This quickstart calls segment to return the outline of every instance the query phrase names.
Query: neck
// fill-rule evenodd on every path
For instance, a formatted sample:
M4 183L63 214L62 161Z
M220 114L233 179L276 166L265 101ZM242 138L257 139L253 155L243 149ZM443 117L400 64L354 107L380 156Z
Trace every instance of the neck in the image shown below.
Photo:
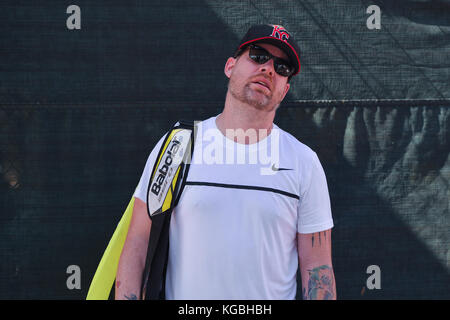
M240 143L248 144L255 143L263 139L269 135L273 126L273 122L275 115L276 107L269 111L258 109L252 106L233 99L230 93L227 93L227 95L224 108L221 114L216 117L216 124L219 130L228 138Z

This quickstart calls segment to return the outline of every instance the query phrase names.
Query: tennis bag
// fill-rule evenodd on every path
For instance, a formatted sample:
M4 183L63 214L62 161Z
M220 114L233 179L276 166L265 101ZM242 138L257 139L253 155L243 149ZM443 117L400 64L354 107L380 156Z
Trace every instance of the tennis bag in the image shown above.
M159 152L152 170L148 186L147 197L147 211L152 222L145 267L142 277L140 297L148 300L165 299L165 280L167 265L169 245L169 232L170 220L173 209L177 204L185 185L193 152L195 133L193 122L185 121L179 121L173 127L166 137ZM134 198L132 197L104 253L88 290L87 300L108 300L116 277L117 269L121 253L126 239L134 205Z

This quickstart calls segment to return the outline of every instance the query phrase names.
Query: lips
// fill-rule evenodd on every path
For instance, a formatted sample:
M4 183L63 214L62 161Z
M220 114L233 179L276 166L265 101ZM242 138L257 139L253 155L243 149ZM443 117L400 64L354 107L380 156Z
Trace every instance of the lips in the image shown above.
M257 79L252 82L253 83L255 83L262 86L266 88L270 91L271 91L271 86L269 81L265 79Z

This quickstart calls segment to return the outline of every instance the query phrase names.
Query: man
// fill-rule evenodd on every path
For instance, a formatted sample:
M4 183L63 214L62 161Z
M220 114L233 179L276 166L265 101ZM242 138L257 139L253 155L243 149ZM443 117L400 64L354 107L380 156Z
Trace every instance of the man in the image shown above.
M280 25L258 25L250 28L242 40L235 55L227 60L224 71L229 80L224 109L221 114L201 122L195 145L192 161L185 188L172 214L169 237L169 253L165 289L166 299L295 299L297 270L300 266L303 299L336 299L336 294L331 255L331 230L333 224L325 175L316 153L274 124L275 112L290 88L289 79L300 71L299 50L291 35ZM116 281L116 299L138 299L151 226L145 203L150 172L164 138L162 138L151 153L136 191L133 215L119 264ZM240 162L235 160L240 150L245 159L270 149L271 155L264 168L260 163L248 161ZM211 143L211 136L205 138L211 132L219 133Z

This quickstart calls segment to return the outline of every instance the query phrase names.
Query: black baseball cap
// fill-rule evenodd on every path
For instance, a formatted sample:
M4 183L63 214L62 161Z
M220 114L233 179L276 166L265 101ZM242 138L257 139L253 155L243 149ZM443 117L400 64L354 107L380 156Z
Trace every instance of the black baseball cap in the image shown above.
M242 39L237 50L237 52L244 49L249 45L256 42L263 43L267 43L276 46L285 52L294 67L294 72L291 76L298 74L300 70L299 49L292 36L283 26L279 25L264 24L262 25L255 25L250 28Z

